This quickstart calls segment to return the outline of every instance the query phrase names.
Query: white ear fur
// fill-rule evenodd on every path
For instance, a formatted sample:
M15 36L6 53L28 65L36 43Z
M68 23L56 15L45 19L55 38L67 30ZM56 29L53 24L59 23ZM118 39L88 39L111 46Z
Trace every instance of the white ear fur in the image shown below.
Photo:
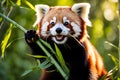
M33 26L34 27L40 22L42 17L46 15L45 14L49 11L50 7L47 5L41 4L37 4L39 5L35 5L36 14L37 18L36 21Z
M80 16L86 23L86 25L91 26L91 23L89 19L88 20L88 16L90 8L90 4L88 3L77 3L79 4L74 4L71 9L71 10Z

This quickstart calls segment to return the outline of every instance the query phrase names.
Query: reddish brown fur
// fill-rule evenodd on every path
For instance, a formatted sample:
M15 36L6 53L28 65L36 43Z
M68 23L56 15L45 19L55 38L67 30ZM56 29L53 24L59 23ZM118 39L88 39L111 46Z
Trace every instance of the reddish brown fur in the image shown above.
M75 14L75 13L70 10L72 9L68 7L64 8L66 7L61 8L57 7L59 8L54 7L52 8L51 8L49 12L43 17L41 21L38 25L38 29L37 32L40 37L42 35L40 34L39 34L41 30L41 25L43 25L46 21L50 22L50 20L52 20L54 16L57 18L57 22L55 23L60 22L62 23L63 22L63 18L64 16L68 17L68 21L69 19L71 23L73 21L80 26L81 19L80 19L78 15ZM65 14L65 13L69 13L70 14ZM72 17L69 17L70 16Z
M93 73L93 79L97 80L98 79L94 78L95 77L97 76L96 73L97 75L98 73L98 78L102 76L107 74L107 73L104 67L103 61L101 57L95 48L90 42L87 37L88 37L86 26L86 23L77 15L73 12L72 13L71 8L67 7L66 8L62 7L63 8L56 7L52 7L48 13L43 17L41 23L38 24L38 29L37 33L41 38L40 30L41 32L41 25L47 21L51 22L49 21L52 20L52 19L55 15L57 18L57 22L62 22L63 17L66 16L70 22L74 22L78 25L79 25L82 31L81 34L81 36L79 36L79 41L83 43L87 52L88 56L87 57L88 63L89 61L91 73ZM43 74L41 78L40 80L43 80L42 77L44 77L44 75L49 74L44 70L43 69Z
M93 73L97 73L98 75L98 77L100 77L107 74L107 73L104 67L104 64L101 57L95 48L90 42L88 39L85 39L84 41L84 45L88 54L90 54L88 56L88 60L90 64L90 67L93 72Z

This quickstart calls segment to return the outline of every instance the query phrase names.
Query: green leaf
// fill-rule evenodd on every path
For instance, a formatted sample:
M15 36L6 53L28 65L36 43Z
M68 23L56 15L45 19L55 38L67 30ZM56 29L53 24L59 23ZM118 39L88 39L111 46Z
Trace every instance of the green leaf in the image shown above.
M60 50L57 46L58 45L54 44L55 45L56 55L57 58L64 71L68 74L67 75L69 74L69 70L66 65L64 59Z
M68 75L66 74L62 68L58 63L53 57L51 54L51 52L50 54L48 50L47 52L47 48L46 50L45 46L43 46L43 45L40 40L40 39L37 41L36 42L38 45L44 52L50 60L51 63L54 64L54 65L63 77L65 80L69 79L68 78Z
M41 39L40 40L47 48L51 49L50 43L49 45L46 41L45 41Z
M26 33L27 31L25 28L18 24L14 21L10 19L10 18L5 15L1 13L0 12L0 16L4 18L8 21L13 24L18 28L22 30L22 31Z
M22 77L24 77L35 72L36 71L40 71L41 69L37 66L36 66L32 67L32 68L25 71L21 76Z
M104 42L107 44L108 44L113 47L117 49L120 49L118 47L111 43L107 41Z
M34 70L30 69L28 70L27 70L20 76L23 77L29 74Z
M53 54L56 54L54 50L52 48L50 44L45 41L41 39L40 40L46 47L50 49Z
M19 6L21 5L21 0L17 0L16 4Z
M53 65L48 58L46 61L45 59L45 61L41 63L39 67L43 69L49 68L49 67Z
M108 54L111 58L117 67L119 64L119 60L117 58L110 54Z
M65 62L62 55L61 51L59 49L55 43L54 46L55 44L56 53L57 57L61 64L65 64Z
M2 56L0 57L4 58L5 48L6 50L7 44L11 35L12 29L12 24L10 24L10 28L8 29L2 42L1 45Z
M20 38L18 38L11 41L7 44L6 48L7 48L12 45L15 41L22 39L24 39L24 37Z
M18 38L11 41L7 44L6 48L7 48L12 45L15 41L22 39L24 39L24 37L20 37L22 38Z
M29 56L36 58L46 58L48 57L40 55L36 55L26 54Z
M35 8L29 1L25 0L26 5L27 5L32 9L35 11Z

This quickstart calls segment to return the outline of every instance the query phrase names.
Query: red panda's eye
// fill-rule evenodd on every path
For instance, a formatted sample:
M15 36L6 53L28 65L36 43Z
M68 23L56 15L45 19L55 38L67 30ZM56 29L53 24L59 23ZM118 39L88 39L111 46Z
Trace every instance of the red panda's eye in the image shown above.
M55 24L55 22L51 22L51 25L54 26Z
M70 23L67 22L65 22L64 25L66 26Z

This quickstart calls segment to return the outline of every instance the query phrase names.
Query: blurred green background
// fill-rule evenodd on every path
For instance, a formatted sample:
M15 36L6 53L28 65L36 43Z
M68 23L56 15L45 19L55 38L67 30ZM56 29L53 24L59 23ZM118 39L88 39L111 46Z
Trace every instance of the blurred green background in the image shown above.
M27 30L34 29L32 26L36 19L35 12L29 4L30 2L34 7L34 5L39 4L46 4L50 6L66 5L71 6L75 3L86 2L90 3L91 4L91 8L90 12L89 17L92 23L92 27L88 27L88 32L90 36L90 39L93 44L98 50L101 55L102 55L105 65L105 66L108 71L113 70L114 67L118 66L111 58L109 55L112 55L113 59L118 59L118 50L114 47L112 46L118 46L119 42L118 42L119 37L118 34L119 34L117 26L118 26L118 0L28 0L29 3L27 3L27 0L0 0L0 12L4 14L9 16L10 18L26 28ZM9 42L13 41L13 42L5 51L5 56L3 60L0 60L0 80L38 80L39 78L39 71L34 71L28 75L23 77L21 75L27 70L32 69L37 65L36 61L32 58L26 55L27 53L31 53L31 51L25 42L24 37L24 33L20 30L19 29L14 27L12 31L12 33L10 37ZM10 23L0 17L0 43L1 43L5 36L5 34L9 27L10 27ZM0 48L0 55L2 54L1 51L2 52ZM119 76L118 74L117 78ZM1 48L1 44L0 46Z

